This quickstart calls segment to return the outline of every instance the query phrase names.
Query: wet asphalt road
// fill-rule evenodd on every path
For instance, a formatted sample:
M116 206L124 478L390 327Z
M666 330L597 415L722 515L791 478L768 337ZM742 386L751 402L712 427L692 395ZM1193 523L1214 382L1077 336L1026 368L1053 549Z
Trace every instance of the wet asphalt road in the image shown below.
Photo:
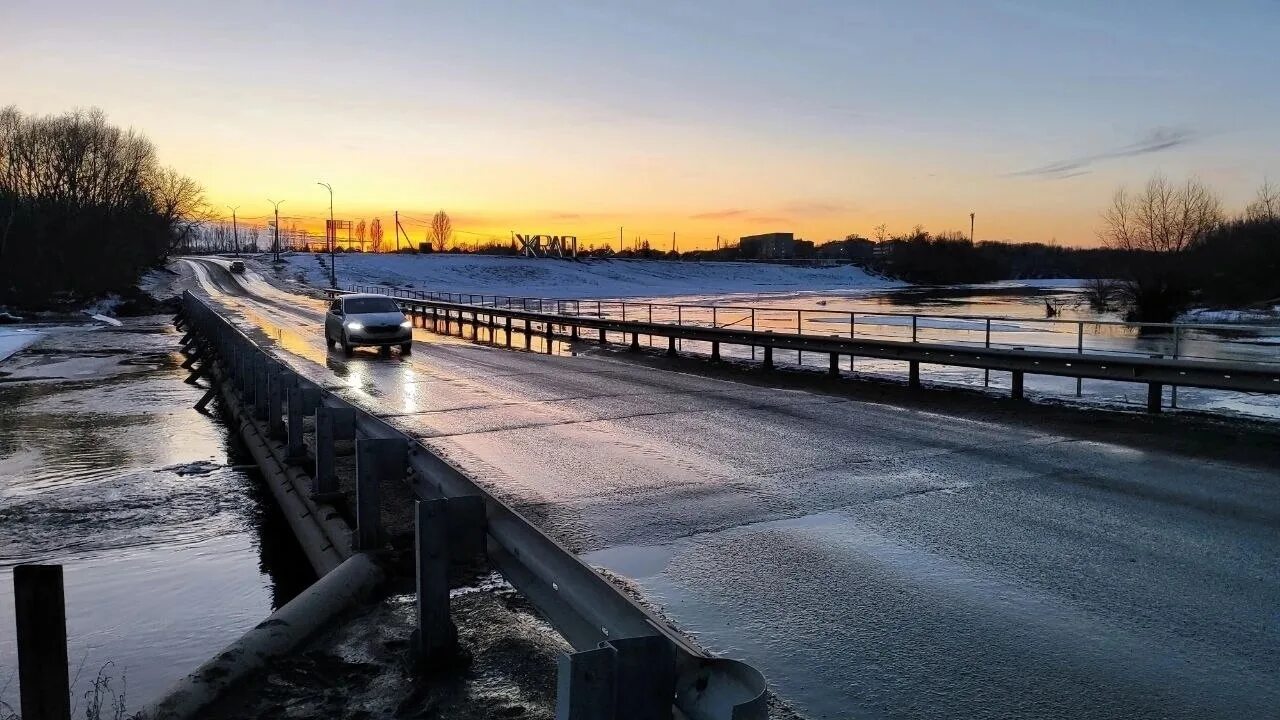
M910 409L805 391L768 388L657 369L602 355L549 355L504 351L419 332L412 358L381 358L367 350L350 359L325 350L320 322L324 303L277 290L252 274L241 279L201 262L202 286L273 340L292 362L415 434L590 560L634 579L668 616L711 649L754 663L783 698L808 717L1041 718L1280 718L1280 470L1155 452L1137 446L1057 434L1025 425Z

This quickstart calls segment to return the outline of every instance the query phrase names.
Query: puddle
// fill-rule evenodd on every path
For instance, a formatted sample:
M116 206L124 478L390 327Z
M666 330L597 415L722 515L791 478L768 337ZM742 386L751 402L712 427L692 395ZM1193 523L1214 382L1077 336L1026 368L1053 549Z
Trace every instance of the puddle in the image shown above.
M176 336L165 317L128 319L121 328L60 329L0 364L0 548L0 642L0 702L18 706L11 567L23 563L51 563L64 565L71 673L78 678L72 696L83 713L85 689L105 664L116 688L126 682L128 710L136 710L297 593L311 580L309 566L251 467L251 460L220 421L190 409L204 390L184 383Z

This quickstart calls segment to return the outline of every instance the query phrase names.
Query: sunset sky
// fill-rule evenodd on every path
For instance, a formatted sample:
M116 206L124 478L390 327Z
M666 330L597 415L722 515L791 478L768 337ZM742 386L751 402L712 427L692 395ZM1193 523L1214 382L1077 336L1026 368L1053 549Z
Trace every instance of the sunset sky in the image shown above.
M886 224L892 234L920 223L933 230L968 229L968 212L977 213L977 238L1094 244L1099 212L1119 184L1139 184L1157 170L1177 179L1193 174L1215 187L1231 210L1241 208L1265 177L1280 181L1280 3L1270 0L1127 2L999 0L793 3L735 2L652 3L572 2L130 2L5 0L0 5L0 103L41 114L97 105L116 123L141 129L156 142L164 161L201 181L215 206L238 205L246 218L265 216L276 198L287 216L319 218L329 201L319 179L332 183L339 218L389 218L396 208L414 221L446 208L461 231L506 236L508 231L576 234L595 244L643 235L663 247L674 230L682 248L714 245L715 237L784 230L818 242Z

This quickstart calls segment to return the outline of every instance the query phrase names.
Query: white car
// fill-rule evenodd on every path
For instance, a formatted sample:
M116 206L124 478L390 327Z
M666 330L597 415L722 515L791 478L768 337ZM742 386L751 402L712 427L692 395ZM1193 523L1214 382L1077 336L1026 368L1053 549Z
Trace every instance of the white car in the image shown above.
M412 324L394 300L388 296L375 294L353 294L339 297L334 299L325 317L325 337L328 348L337 343L349 357L357 346L376 346L382 348L398 345L402 354L410 354L412 349Z

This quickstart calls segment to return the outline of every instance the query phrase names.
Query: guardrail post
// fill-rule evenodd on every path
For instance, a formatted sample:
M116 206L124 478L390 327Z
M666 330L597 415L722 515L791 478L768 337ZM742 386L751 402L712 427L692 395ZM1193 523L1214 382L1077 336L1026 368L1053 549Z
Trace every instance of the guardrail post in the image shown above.
M491 344L496 344L496 319L491 310L487 316L487 325L489 334L488 339Z
M576 342L579 338L579 329L576 323L571 325L570 326L570 339Z
M676 338L673 336L669 336L668 339L669 340L668 347L666 354L669 357L675 357L677 353L676 348Z
M416 628L411 639L415 658L421 663L433 663L452 655L457 646L457 630L450 617L449 580L449 547L448 536L449 516L448 499L415 501L416 599Z
M267 426L268 434L271 438L278 439L285 437L285 427L283 409L289 389L297 384L297 375L291 371L280 369L268 376L268 403Z
M17 565L13 571L20 702L22 717L28 720L70 720L71 715L63 576L62 565Z
M720 341L712 341L711 348L711 360L714 362L718 362L721 360L720 349Z
M840 371L838 363L839 359L839 354L834 352L830 353L829 375L834 378L839 377Z
M1161 413L1162 395L1163 385L1160 383L1153 382L1148 384L1147 408L1147 412L1152 413Z
M260 420L266 419L269 409L269 378L272 368L268 360L260 355L254 367L254 379L253 412L254 417Z
M552 323L549 321L545 323L546 331L546 349L545 347L546 354L553 354L554 339L555 341L554 327Z
M1024 397L1024 372L1015 370L1011 372L1011 398L1017 400L1022 400Z
M472 340L477 342L479 339L478 332L479 328L478 311L472 310L471 313L471 318Z
M508 316L505 319L505 346L509 349L512 345L512 318Z
M432 326L432 331L439 334L439 319L438 310L435 306L431 308Z
M629 349L632 352L638 352L640 349L640 345L638 339L638 333L633 331L632 336L632 340Z
M771 370L774 368L773 355L773 347L767 345L763 347L764 354L763 355L763 368L766 370Z
M607 344L606 333L604 328L600 328L598 332L598 344L603 345Z
M335 408L319 405L315 412L315 467L312 476L313 480L312 491L313 495L321 497L338 492L335 465L336 454L335 445L338 440L354 439L355 433L354 423L355 419L354 408Z
M525 351L531 351L532 347L532 325L530 320L526 319L524 323L524 327Z
M362 551L374 550L380 547L381 529L380 485L384 479L398 481L404 479L408 463L408 442L402 438L357 439L356 444L356 523L355 542L356 548ZM444 584L447 597L447 577Z
M914 360L909 361L909 387L914 388L920 388L919 362Z
M613 720L623 718L630 720L671 720L676 687L675 651L665 638L656 635L608 640L598 648L560 656L557 684L557 720Z
M287 457L289 461L296 463L303 461L306 456L306 449L304 441L304 417L315 412L319 404L320 392L319 388L303 388L296 385L287 389L287 430L288 444Z

